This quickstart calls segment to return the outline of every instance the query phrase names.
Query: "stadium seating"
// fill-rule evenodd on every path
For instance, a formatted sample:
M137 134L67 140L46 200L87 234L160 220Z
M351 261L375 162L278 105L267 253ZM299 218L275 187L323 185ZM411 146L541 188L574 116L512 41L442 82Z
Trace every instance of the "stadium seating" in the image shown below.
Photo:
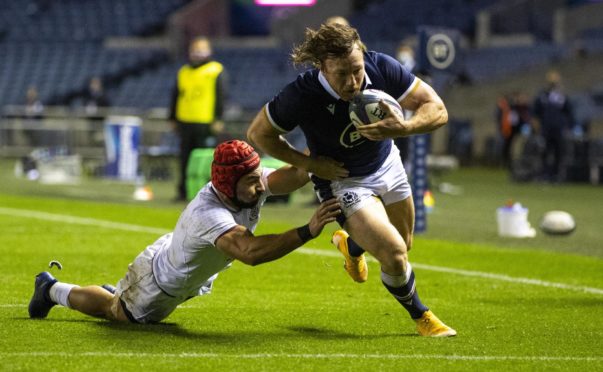
M230 104L239 106L244 109L257 110L265 103L285 84L294 78L301 71L295 70L288 60L288 50L280 48L215 48L215 58L225 65L228 76L228 100ZM110 91L110 95L114 100L114 104L118 106L149 108L169 106L170 94L174 86L177 72L180 66L186 62L183 60L162 65L156 69L150 69L138 76L128 78L120 85Z
M562 58L566 52L564 47L546 43L542 43L533 46L517 47L486 48L469 51L465 57L465 67L468 77L474 82L483 82L492 79L502 77L508 74L531 68L536 66L543 65L555 60Z
M462 0L435 0L427 2L420 2L409 0L386 0L384 1L370 3L363 12L351 17L351 22L359 31L367 42L371 43L384 40L398 42L407 36L415 34L418 26L423 25L437 25L442 27L455 28L468 35L472 34L474 30L475 18L477 11L496 2L496 0L476 0L472 1ZM382 21L387 14L387 22Z
M53 1L43 0L3 0L0 10L0 19L4 25L8 25L7 39L23 41L39 40L58 41L99 41L109 36L119 36L146 35L155 32L162 27L168 14L190 0L57 0Z
M0 75L0 105L23 103L27 86L34 85L38 88L40 97L45 104L64 104L77 103L91 76L102 77L113 106L143 108L168 107L177 70L185 61L171 61L166 51L147 49L108 49L102 46L102 40L112 36L145 36L161 30L171 12L186 4L189 0L4 0L0 12L0 70L12 72ZM436 0L428 2L417 2L409 0L384 0L369 2L357 13L350 17L351 23L358 28L368 48L394 54L398 43L407 36L415 34L418 26L431 24L458 29L465 35L472 36L477 11L498 2L495 0ZM268 100L286 83L304 69L295 69L288 60L289 47L236 48L215 46L216 58L225 65L229 78L229 103L244 109L256 110ZM476 84L564 58L565 48L541 42L534 46L468 50L465 57L465 76ZM593 50L603 50L603 29L593 29L582 33L581 38L588 41L584 46ZM388 22L383 22L383 14L388 15Z
M66 104L69 99L85 90L90 79L95 76L100 77L108 81L121 79L125 76L158 63L167 58L166 52L155 50L124 50L106 49L95 43L61 42L31 42L27 43L13 42L0 43L0 70L13 72L9 74L0 74L0 103L5 104L23 104L26 90L30 86L35 86L39 93L39 98L46 104Z
M167 15L190 0L116 0L112 1L96 0L4 0L0 12L0 70L12 72L0 75L0 105L23 104L28 86L36 86L43 104L66 104L83 93L91 77L100 77L106 82L117 83L130 75L134 76L168 59L167 52L153 49L119 50L103 48L101 41L109 36L145 36L161 30L166 21Z
M586 52L591 53L598 53L603 52L603 27L599 28L594 28L586 30L580 34L578 41L580 45Z

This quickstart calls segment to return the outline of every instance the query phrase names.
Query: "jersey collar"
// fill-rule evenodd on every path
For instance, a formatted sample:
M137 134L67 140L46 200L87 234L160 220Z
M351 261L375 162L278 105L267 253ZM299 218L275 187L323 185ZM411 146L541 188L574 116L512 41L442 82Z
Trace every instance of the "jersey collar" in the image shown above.
M214 183L210 183L210 189L223 206L230 211L234 213L239 212L241 209L235 207L227 203L226 202L215 188L213 184Z
M323 74L319 69L318 79L323 88L334 98L338 100L342 98L333 90L333 89L328 82L326 78ZM365 88L372 83L365 69L364 81L361 90L367 89Z

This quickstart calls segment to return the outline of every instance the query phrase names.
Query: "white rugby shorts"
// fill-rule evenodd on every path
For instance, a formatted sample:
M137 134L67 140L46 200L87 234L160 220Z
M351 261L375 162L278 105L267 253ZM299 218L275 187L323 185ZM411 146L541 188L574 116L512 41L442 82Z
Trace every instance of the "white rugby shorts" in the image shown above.
M378 202L374 197L376 196L380 198L384 205L387 205L404 200L412 195L411 189L406 172L402 163L398 148L392 144L392 148L387 158L381 167L374 173L368 176L356 177L350 177L337 181L331 181L330 186L332 193L340 202L343 213L346 218L350 216L367 205ZM319 193L317 192L320 201L323 201Z
M129 265L125 277L118 282L116 292L119 297L125 312L130 320L139 323L155 323L164 319L175 310L178 305L190 298L176 297L172 296L163 291L158 285L153 274L153 258L155 254L163 245L167 240L171 240L171 233L163 236L149 246L135 258L134 262ZM208 293L216 276L213 276L205 285Z

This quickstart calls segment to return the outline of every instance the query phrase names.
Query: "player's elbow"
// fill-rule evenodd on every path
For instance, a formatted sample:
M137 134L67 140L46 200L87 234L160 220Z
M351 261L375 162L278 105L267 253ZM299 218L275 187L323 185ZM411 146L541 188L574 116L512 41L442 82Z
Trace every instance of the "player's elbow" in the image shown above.
M256 266L263 262L262 257L259 250L255 249L254 248L253 244L249 244L248 246L240 250L237 255L236 259L247 265L252 266Z
M252 254L245 254L238 258L238 260L249 266L256 266L262 263L264 263L263 262L260 257Z
M439 114L438 119L436 123L439 127L441 127L447 124L449 119L448 114L448 112L444 104L440 103L438 108L439 110Z

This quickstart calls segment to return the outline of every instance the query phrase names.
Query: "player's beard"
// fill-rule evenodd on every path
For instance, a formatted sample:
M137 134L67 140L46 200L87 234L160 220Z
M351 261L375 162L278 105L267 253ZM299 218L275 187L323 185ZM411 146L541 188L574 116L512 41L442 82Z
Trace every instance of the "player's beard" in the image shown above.
M249 202L244 202L242 201L235 195L233 199L232 200L235 205L239 208L242 209L250 209L256 206L258 203L261 195L258 195L257 199L255 201Z

